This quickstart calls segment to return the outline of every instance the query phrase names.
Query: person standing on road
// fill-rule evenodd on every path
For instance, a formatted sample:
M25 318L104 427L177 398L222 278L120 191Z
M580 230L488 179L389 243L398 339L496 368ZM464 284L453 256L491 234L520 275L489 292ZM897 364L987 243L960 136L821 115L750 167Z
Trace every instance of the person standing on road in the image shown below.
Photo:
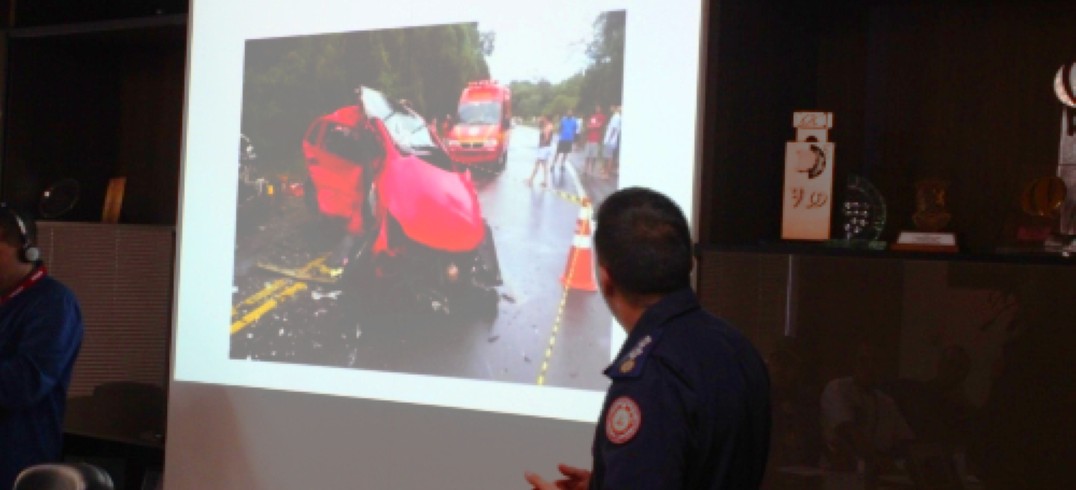
M48 275L36 245L36 226L32 221L0 202L0 488L12 488L19 471L34 465L60 461L67 393L74 364L81 346L84 328L78 300L68 288Z
M547 164L551 155L553 132L553 126L547 117L544 115L538 119L539 138L535 164L531 174L527 181L528 185L532 185L534 178L541 167L543 174L543 179L540 185L545 187L550 178L550 173Z
M612 115L606 128L603 140L602 157L600 165L602 178L609 178L617 172L621 127L621 107L613 105L610 109Z
M600 105L596 105L594 111L588 119L586 127L586 143L584 153L585 160L584 171L588 175L596 172L599 159L603 135L603 129L606 123L606 117L601 108Z
M560 121L560 126L558 134L558 144L556 154L554 157L552 165L556 165L559 160L562 167L570 152L572 152L574 139L577 132L577 121L573 116L573 111L569 108Z
M576 131L573 142L574 144L574 151L578 151L582 149L581 147L583 142L582 138L584 129L584 122L582 117L576 115L575 120L575 125Z
M689 284L693 266L692 243L685 216L670 198L648 189L630 188L614 192L599 207L594 238L600 291L613 315L629 335L605 374L612 379L594 436L592 471L560 464L562 479L552 483L529 471L523 476L537 490L570 489L757 489L761 485L769 450L771 420L769 374L755 347L733 326L703 310Z

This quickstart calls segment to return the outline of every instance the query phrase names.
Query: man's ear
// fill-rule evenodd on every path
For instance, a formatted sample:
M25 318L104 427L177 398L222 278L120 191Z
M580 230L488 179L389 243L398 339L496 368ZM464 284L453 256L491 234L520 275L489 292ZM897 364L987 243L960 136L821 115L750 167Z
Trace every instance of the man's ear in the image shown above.
M605 266L599 263L598 268L598 276L599 286L604 296L610 296L615 290L615 285L608 271Z

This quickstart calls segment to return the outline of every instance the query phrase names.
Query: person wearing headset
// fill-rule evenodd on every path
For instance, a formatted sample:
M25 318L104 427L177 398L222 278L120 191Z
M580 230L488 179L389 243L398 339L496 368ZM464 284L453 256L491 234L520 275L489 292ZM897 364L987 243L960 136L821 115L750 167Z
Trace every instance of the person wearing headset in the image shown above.
M16 477L21 470L37 464L60 461L66 395L73 367L81 345L84 327L78 302L74 294L65 286L48 275L36 244L36 227L33 221L5 204L0 203L0 488L12 488Z

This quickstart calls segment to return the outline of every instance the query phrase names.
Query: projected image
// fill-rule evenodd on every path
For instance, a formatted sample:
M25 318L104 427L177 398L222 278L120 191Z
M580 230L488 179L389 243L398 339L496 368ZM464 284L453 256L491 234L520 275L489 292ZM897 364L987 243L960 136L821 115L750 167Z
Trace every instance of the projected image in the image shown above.
M608 384L601 372L610 361L612 320L597 289L591 240L593 211L618 185L626 11L590 11L582 4L546 23L497 17L469 23L251 40L245 46L239 165L230 358L601 390Z

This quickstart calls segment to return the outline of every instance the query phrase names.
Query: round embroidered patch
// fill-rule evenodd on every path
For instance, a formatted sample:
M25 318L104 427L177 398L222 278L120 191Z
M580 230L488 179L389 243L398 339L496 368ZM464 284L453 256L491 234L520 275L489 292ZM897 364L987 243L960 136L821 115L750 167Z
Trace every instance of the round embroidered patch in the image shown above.
M629 397L623 395L612 402L607 413L605 426L607 439L614 444L622 444L631 440L637 433L641 425L642 417L641 411L636 402Z

